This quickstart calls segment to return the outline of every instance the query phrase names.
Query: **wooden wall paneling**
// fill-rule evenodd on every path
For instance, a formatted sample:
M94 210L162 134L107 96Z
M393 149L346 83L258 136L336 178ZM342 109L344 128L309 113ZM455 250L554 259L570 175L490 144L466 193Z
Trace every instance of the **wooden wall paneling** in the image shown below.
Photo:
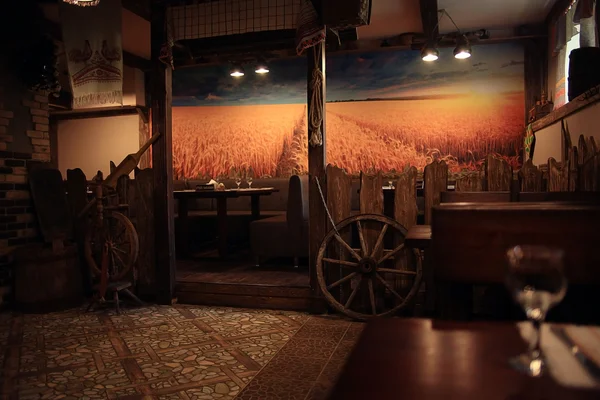
M520 186L520 191L525 192L542 192L542 172L533 164L532 159L528 159L523 165L519 171L518 174Z
M562 168L559 164L554 158L550 157L548 160L548 183L547 190L550 192L560 192L562 189L562 180L563 176L562 172Z
M579 166L578 162L579 160L578 151L577 147L572 146L570 151L568 161L569 161L568 166L569 174L568 183L569 181L568 191L574 191L578 190L578 186L579 182L578 178Z
M141 296L148 297L152 297L156 296L157 286L157 270L155 246L155 215L154 196L153 198L155 181L153 170L148 168L137 172L133 181L134 187L135 198L133 202L133 208L136 215L135 221L138 234L140 253L138 259L137 273L138 271L137 288L138 292Z
M309 264L310 284L314 297L321 296L318 286L316 272L316 258L322 241L327 232L327 218L326 211L317 186L317 179L319 180L326 202L328 197L326 181L326 116L325 109L326 89L326 53L324 44L320 43L306 50L307 64L307 99L308 121L312 120L315 113L320 113L322 120L319 128L322 136L322 144L317 146L308 145L309 200ZM312 80L316 69L320 69L323 75L320 85L314 86ZM308 132L308 138L312 137L313 129L309 123ZM314 312L319 312L324 310L310 310ZM315 91L319 92L317 97ZM319 304L317 301L312 304Z
M326 169L327 177L327 205L332 218L335 224L337 224L351 215L352 178L341 169L332 165L328 165ZM325 263L324 267L328 267L327 272L328 282L335 282L353 271L338 264ZM336 288L330 290L330 293L343 304L347 301L352 289L358 282L353 281L343 283ZM348 252L342 249L340 245L334 245L328 250L327 257L332 259L349 260L352 258ZM349 230L340 233L345 242L352 245L352 232ZM334 228L328 220L327 231Z
M441 203L441 192L442 192L447 190L448 168L445 162L436 160L424 167L424 200L425 222L426 225L431 224L432 212L432 207Z
M483 181L484 179L482 171L477 171L475 172L461 173L456 176L455 190L462 192L479 192L483 191Z
M505 160L498 158L491 154L488 154L485 161L485 171L486 191L511 191L511 184L513 177L512 168Z
M406 228L407 230L414 225L416 225L418 212L416 201L416 192L417 170L415 167L411 167L403 173L399 175L395 183L394 214L394 219Z
M586 186L586 174L584 170L584 166L586 162L589 157L588 153L587 144L584 136L580 135L578 139L578 145L577 143L578 153L577 161L578 167L578 190L584 191L588 190Z
M84 247L85 233L87 218L79 218L78 216L88 202L87 191L87 180L85 175L81 169L67 169L66 185L67 197L72 217L73 225L73 238L77 245L79 262L80 262L83 281L83 288L85 296L90 296L92 292L91 274L84 256Z
M413 226L417 224L418 210L416 200L417 169L414 167L410 167L400 174L395 182L394 207L394 219L408 230ZM409 249L406 249L395 257L395 268L401 270L409 270L409 264L417 261L412 253ZM401 293L407 293L411 286L412 280L394 276L387 275L386 280ZM393 235L391 249L394 249L405 241L398 235Z
M122 205L129 204L129 190L130 182L129 184L130 179L128 175L123 175L118 178L117 183L116 191L117 195L117 204ZM129 215L129 210L126 210L127 215Z
M151 49L153 66L151 84L151 99L152 133L161 135L152 147L152 163L154 170L154 190L153 194L154 202L155 241L157 286L157 301L163 304L172 304L174 297L176 266L175 253L174 205L173 190L172 113L172 69L160 60L162 45L167 42L166 23L166 5L162 3L154 3L152 7L151 36Z
M381 171L374 174L366 174L361 172L360 181L360 191L359 198L361 214L374 214L383 215L384 208L383 187L383 176ZM367 251L370 256L378 257L382 254L381 250L376 254L372 254L379 236L382 230L382 224L375 222L363 222L362 227L363 235ZM371 313L371 301L368 286L363 284L360 288L358 296L360 300L360 313ZM379 282L373 282L373 291L376 297L375 301L377 305L383 300L377 296L377 293L382 293L382 290L378 290Z

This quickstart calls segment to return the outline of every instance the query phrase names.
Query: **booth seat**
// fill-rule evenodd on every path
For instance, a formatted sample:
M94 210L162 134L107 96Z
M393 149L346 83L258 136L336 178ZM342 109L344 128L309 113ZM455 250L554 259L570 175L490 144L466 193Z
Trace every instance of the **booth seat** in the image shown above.
M308 176L301 176L294 175L289 180L287 194L287 205L285 214L271 217L251 222L250 227L250 242L252 252L259 264L261 260L280 257L294 257L294 266L298 266L298 258L308 256Z

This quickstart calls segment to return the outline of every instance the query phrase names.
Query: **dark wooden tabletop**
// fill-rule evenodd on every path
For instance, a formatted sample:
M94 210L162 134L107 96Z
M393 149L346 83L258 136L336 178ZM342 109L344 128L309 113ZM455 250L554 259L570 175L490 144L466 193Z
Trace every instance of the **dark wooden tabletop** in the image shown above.
M570 389L559 385L547 374L539 378L532 378L511 369L508 364L508 358L526 351L526 346L520 336L514 323L502 322L463 322L435 321L424 319L402 319L390 318L374 320L368 323L330 395L329 400L398 399L500 399L506 400L563 399L600 399L600 391Z
M429 247L431 240L431 225L415 225L409 228L405 238L405 242L406 246L413 248L420 249L425 249Z
M272 188L252 188L250 189L246 188L244 189L208 190L178 190L173 192L175 198L216 198L220 197L229 198L233 198L243 196L268 195L275 192L278 192L278 189Z

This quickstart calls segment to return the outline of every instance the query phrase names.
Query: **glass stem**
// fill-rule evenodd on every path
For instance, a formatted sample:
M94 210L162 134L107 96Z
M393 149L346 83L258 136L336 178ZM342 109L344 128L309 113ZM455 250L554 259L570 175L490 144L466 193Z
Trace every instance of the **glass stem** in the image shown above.
M533 326L536 334L535 337L532 348L531 349L531 354L533 359L539 359L541 356L541 327L543 320L537 318L532 320Z

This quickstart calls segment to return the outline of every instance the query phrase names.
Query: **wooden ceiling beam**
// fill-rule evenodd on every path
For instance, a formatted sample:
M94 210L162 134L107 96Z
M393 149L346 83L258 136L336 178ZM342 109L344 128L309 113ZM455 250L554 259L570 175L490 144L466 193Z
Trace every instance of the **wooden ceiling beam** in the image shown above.
M438 15L438 4L437 0L419 0L420 5L421 19L424 34L427 39L432 38L436 38L439 36Z

